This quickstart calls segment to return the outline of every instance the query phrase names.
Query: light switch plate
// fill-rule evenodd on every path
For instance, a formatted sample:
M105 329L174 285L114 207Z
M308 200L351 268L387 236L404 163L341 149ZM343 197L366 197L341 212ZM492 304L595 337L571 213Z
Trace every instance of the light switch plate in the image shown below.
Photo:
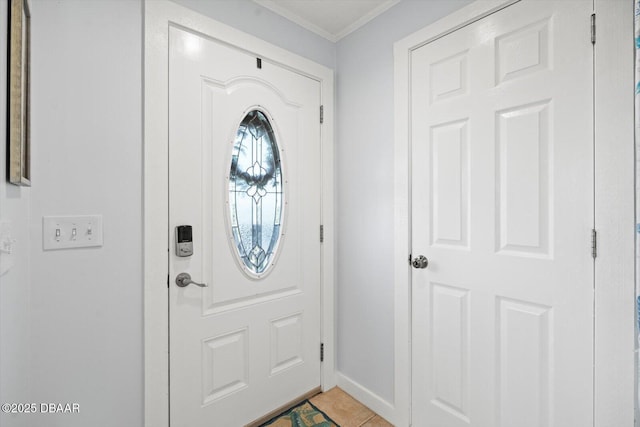
M52 250L76 248L91 247L98 247L103 245L103 223L101 215L88 215L84 216L57 216L43 217L43 250Z

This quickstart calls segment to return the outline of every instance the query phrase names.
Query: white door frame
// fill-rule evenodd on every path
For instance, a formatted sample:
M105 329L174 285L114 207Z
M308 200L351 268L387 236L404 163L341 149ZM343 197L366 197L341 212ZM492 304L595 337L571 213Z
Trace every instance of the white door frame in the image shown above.
M594 427L632 427L634 423L634 270L635 266L634 159L634 78L633 27L634 9L632 0L593 0L596 12L597 34L595 57L595 228L598 234L598 255L595 262L595 318ZM411 417L411 272L407 261L411 248L410 230L411 225L409 116L410 51L520 0L481 0L471 4L396 43L394 47L395 77L395 184L395 250L394 254L395 312L395 393L396 425L409 426Z
M184 27L285 66L320 82L321 88L321 102L324 106L324 122L321 128L322 211L321 218L324 228L324 242L321 247L321 316L321 338L325 345L325 356L321 374L321 385L324 390L335 386L334 266L335 262L334 212L334 101L333 70L306 59L167 0L145 0L144 9L144 200L144 308L145 427L165 427L169 425L169 325L168 274L169 210L168 89L169 85L168 64L168 32L170 25Z

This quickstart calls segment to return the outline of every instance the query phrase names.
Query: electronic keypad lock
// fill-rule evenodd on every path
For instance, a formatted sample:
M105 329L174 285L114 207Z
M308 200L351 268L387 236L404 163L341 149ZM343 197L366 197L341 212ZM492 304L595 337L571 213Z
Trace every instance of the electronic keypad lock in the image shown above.
M193 247L192 230L192 226L188 225L182 225L176 227L176 255L180 257L187 257L193 255Z

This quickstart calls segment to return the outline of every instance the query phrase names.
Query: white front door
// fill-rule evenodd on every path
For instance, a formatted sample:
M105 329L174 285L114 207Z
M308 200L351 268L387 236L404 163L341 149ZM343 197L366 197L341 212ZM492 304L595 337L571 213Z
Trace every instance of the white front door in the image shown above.
M170 425L178 427L242 426L320 386L320 125L319 121L320 83L284 66L223 43L176 28L170 28L169 81L170 244L169 263L170 361ZM177 249L176 240L188 240L188 227L176 231L177 226L191 226L193 254L188 256L188 243ZM175 281L180 273L188 273L195 283L180 287Z
M414 50L411 55L412 236L412 260L423 254L429 262L426 268L412 268L412 423L416 426L459 427L584 427L593 425L594 269L590 240L594 222L593 91L593 49L590 39L591 0L533 1L523 0Z

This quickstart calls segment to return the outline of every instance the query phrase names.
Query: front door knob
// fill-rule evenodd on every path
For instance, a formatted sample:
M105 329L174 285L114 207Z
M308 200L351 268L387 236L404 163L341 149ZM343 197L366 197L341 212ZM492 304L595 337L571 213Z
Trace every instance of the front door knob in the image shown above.
M192 280L190 274L188 273L180 273L176 278L175 283L180 287L185 287L189 285L189 284L193 284L198 286L201 287L207 287L207 285L203 283L198 283Z
M421 255L420 255L412 261L412 266L417 269L423 269L427 268L428 264L428 260L425 256Z

